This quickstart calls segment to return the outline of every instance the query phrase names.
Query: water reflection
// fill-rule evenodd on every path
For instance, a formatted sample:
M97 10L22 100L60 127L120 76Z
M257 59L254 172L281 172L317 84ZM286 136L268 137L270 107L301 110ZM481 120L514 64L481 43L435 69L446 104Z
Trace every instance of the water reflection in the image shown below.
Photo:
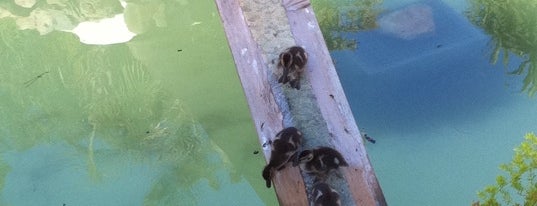
M62 27L55 24L32 22L21 25L21 19L31 14L34 10L22 9L12 3L0 3L1 28L0 57L3 67L0 83L0 136L2 156L0 163L1 182L4 190L2 202L19 205L31 205L48 196L53 197L39 204L62 205L107 205L118 199L128 198L131 205L211 205L215 202L234 205L259 205L265 203L271 205L275 202L273 192L265 189L259 172L264 162L262 155L251 155L259 146L218 17L214 12L200 12L214 7L213 2L163 1L129 1L126 6L125 19L128 28L139 35L127 44L100 46L82 45L74 34L54 30L69 29L82 20L96 19L113 16L122 11L118 1L49 1L35 4L33 9L52 9L60 15L47 14L53 22L67 16L70 26ZM49 186L54 178L57 185L75 184L80 187ZM24 199L8 194L29 194ZM69 197L73 190L78 192L77 197ZM144 197L130 199L131 195ZM122 191L114 196L112 191ZM56 190L46 190L48 186Z
M376 19L380 11L380 6L383 0L372 0L348 2L341 1L319 0L313 0L312 4L315 10L317 19L329 50L341 50L356 49L358 46L358 41L347 36L344 34L365 30L373 29L377 27Z
M489 64L490 41L496 42L495 34L490 36L470 23L462 11L452 8L467 8L466 4L454 5L453 1L412 1L384 1L381 9L385 9L378 17L378 28L349 33L345 36L360 41L357 50L331 51L344 90L359 125L378 141L367 146L368 152L388 202L399 205L459 205L470 204L476 198L475 194L497 174L497 165L508 160L513 147L526 132L537 130L535 103L517 90L521 87L522 79L506 75L501 65ZM515 55L509 54L508 68L515 68L526 63ZM513 8L511 12L486 16L491 20L506 15L521 21ZM407 12L412 8L423 8L427 5L429 12ZM498 11L511 9L507 3L498 3ZM389 18L394 14L408 14L403 18ZM478 9L488 10L487 6L477 5ZM479 172L467 168L480 167ZM533 32L527 36L531 42ZM410 32L422 31L415 35ZM513 25L505 28L517 28ZM491 5L497 2L486 2Z
M17 1L5 1L0 3L0 17L7 17L15 19L19 29L29 29L38 31L42 35L57 30L71 30L80 22L109 18L123 11L120 1L114 0L54 0L43 1L27 0L21 0Z
M516 67L509 67L511 74L519 75L524 74L526 75L523 81L522 91L526 91L532 97L537 91L537 24L535 20L537 17L536 11L537 7L533 1L526 0L524 1L502 1L470 0L471 7L468 12L468 16L471 22L481 28L492 37L491 41L495 47L491 55L491 61L494 65L498 60L501 52L503 57L502 61L507 67L511 55L524 60Z

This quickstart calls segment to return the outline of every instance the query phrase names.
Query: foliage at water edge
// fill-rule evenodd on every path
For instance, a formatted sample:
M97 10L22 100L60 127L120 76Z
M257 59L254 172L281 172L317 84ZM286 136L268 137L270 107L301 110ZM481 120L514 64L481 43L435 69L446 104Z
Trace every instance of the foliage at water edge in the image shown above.
M521 75L526 75L523 81L522 91L526 91L532 97L537 91L537 11L537 3L533 0L516 0L512 1L502 0L498 1L480 0L470 0L471 7L467 13L467 15L471 22L482 29L491 36L494 47L491 57L491 63L495 64L502 53L504 66L508 64L510 55L516 55L524 60L516 69L509 71L510 74Z
M485 187L483 190L478 192L478 196L482 202L478 203L474 203L474 205L494 206L507 205L523 205L528 206L537 204L537 181L536 177L537 173L537 137L534 133L525 134L525 139L519 146L514 149L515 153L511 162L500 165L500 169L505 173L496 177L496 183Z
M352 38L345 37L345 33L356 32L363 30L373 29L377 27L376 19L380 11L379 6L383 0L374 0L356 1L352 2L344 1L317 0L312 1L312 5L315 10L319 24L329 50L355 50L358 46L358 42Z

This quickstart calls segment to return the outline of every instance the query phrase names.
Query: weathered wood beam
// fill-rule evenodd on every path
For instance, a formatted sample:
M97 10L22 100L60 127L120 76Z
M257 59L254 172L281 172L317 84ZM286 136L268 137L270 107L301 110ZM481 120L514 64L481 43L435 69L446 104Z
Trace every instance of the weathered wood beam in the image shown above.
M313 11L308 1L284 0L283 4L287 9L287 23L277 18L266 17L282 5L273 1L258 2L233 0L215 0L218 7L229 43L256 128L262 146L285 126L297 126L309 138L306 143L309 148L329 144L343 154L350 166L342 169L346 182L340 188L344 205L387 205L366 153L361 136L339 81ZM282 44L289 46L288 38L294 39L294 43L305 48L309 57L302 89L298 91L280 87L274 80L274 65L266 61L277 56L276 50L281 51ZM277 173L273 180L280 205L308 205L304 181L297 167L289 167ZM281 33L269 31L279 24L289 24L292 36ZM245 4L250 16L247 22L240 3ZM267 162L270 156L270 148L263 148ZM258 7L267 12L262 13L250 9Z
M270 86L268 77L271 73L267 63L262 57L261 52L253 38L246 23L238 0L215 0L219 10L229 44L233 55L238 72L248 103L252 117L254 121L261 145L262 143L265 147L267 141L276 135L276 133L283 129L283 117L279 107L276 103L274 95ZM304 183L298 167L288 167L283 170L276 173L273 179L275 189L280 205L308 205ZM267 163L270 156L270 149L263 149ZM261 172L262 168L260 168L259 178L262 179Z
M342 88L333 63L321 32L313 10L310 5L302 9L288 9L287 14L291 30L298 45L305 46L310 57L306 74L309 79L323 117L327 123L329 132L334 138L329 139L334 147L344 155L350 166L343 169L353 197L357 205L386 205L385 199L366 152L361 134L354 119L353 115Z

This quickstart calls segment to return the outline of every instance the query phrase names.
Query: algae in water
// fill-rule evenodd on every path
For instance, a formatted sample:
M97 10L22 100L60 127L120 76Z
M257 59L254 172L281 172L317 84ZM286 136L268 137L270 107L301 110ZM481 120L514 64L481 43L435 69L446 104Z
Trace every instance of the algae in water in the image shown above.
M178 190L160 190L158 184L170 184L169 188L185 188L182 194L190 196L188 188L202 178L207 179L213 187L217 188L219 184L214 173L216 169L226 167L222 160L215 162L212 154L218 153L218 148L212 146L205 131L184 108L180 100L169 96L163 91L158 81L153 79L143 64L131 56L127 45L99 46L85 46L80 44L71 33L53 32L45 36L40 36L37 32L29 30L17 30L13 20L0 20L3 41L0 43L1 51L11 51L1 56L4 67L0 81L1 91L0 122L4 123L0 131L2 146L1 151L13 150L23 151L38 145L53 142L66 142L87 158L89 172L97 183L102 176L97 156L109 150L121 151L118 155L138 154L139 161L156 160L158 167L165 168L170 174L161 176L147 197L150 202L158 198L170 198L177 195ZM28 85L23 83L33 79L44 71L49 72Z

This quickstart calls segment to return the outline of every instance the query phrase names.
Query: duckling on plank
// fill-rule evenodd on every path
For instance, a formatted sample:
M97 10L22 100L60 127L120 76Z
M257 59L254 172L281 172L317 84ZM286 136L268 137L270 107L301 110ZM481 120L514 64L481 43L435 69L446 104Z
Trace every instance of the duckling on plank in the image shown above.
M310 150L306 150L302 151L299 155L299 160L300 168L307 173L313 174L318 178L325 179L330 172L337 169L341 166L348 166L348 164L343 157L339 152L331 148L327 147L318 147L320 148Z
M284 84L289 83L292 88L299 90L300 88L300 82L301 74L303 71L308 59L307 54L303 48L299 46L295 46L288 48L282 52L279 56L278 68L283 68L283 75L279 78L278 82Z
M323 182L319 182L321 183L317 183L313 186L313 190L312 194L314 206L340 206L341 204L340 196L338 192L332 188L327 184Z
M293 127L288 127L277 133L275 139L272 143L271 156L269 162L265 167L262 173L263 178L266 180L266 185L269 189L271 186L271 180L274 174L275 169L278 171L284 168L289 161L293 161L294 166L298 165L298 156L297 152L301 145L302 138L302 134L297 128Z

